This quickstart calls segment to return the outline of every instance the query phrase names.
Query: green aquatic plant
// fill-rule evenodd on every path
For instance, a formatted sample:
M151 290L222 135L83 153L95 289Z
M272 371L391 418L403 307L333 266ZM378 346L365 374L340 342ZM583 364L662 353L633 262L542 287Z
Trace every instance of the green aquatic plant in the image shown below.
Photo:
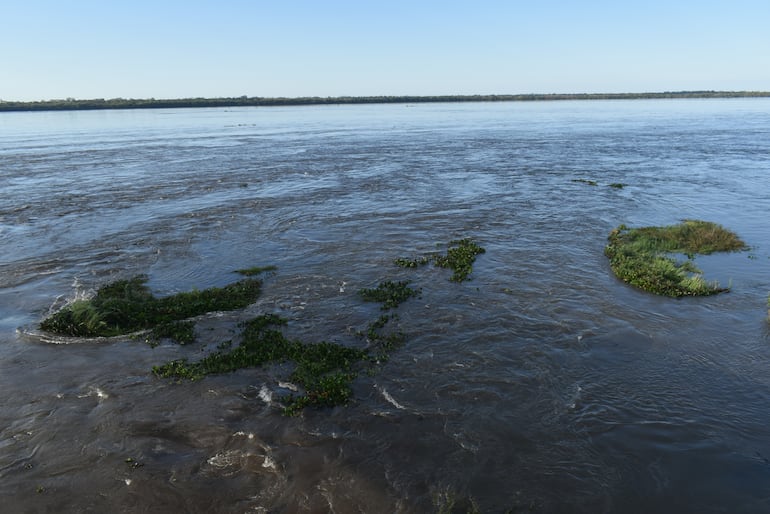
M240 344L229 351L222 347L198 361L190 362L186 359L175 360L153 368L153 372L159 377L181 379L198 380L209 374L221 374L244 368L255 367L274 362L293 362L295 367L288 379L304 389L304 394L290 397L287 401L285 409L286 414L295 414L307 406L331 406L347 403L352 395L351 384L356 375L353 368L356 363L370 358L368 352L329 342L311 344L290 340L277 328L286 324L286 320L275 315L267 314L256 317L244 324Z
M621 183L611 183L610 182L609 187L617 189L621 189L625 187L625 184Z
M300 394L293 394L284 400L284 414L295 415L307 406L324 407L346 404L352 397L352 382L357 377L358 369L367 362L372 370L374 364L384 362L392 351L404 344L406 337L399 331L384 331L386 325L395 318L396 314L383 314L369 324L366 331L358 334L365 337L368 344L368 349L358 349L331 342L307 343L289 339L281 332L281 327L287 324L287 320L273 314L263 314L243 323L239 342L236 347L231 340L216 346L216 350L195 362L185 358L174 360L151 368L157 377L181 380L199 380L208 375L232 372L239 369L263 366L270 363L291 362L294 367L288 379L303 390ZM393 309L410 298L419 295L419 291L411 288L408 281L397 282L383 281L375 288L361 290L358 295L366 301L381 302L383 310Z
M586 184L592 186L597 186L598 184L596 181L584 179L572 179L572 182Z
M160 339L170 339L181 345L189 344L195 341L194 321L186 320L184 321L176 321L164 322L154 327L151 331L147 339L154 347Z
M661 227L647 227L632 229L622 225L612 231L608 238L609 243L605 248L605 254L609 259L612 270L620 279L643 290L657 294L671 297L712 295L729 290L714 283L706 282L692 260L696 254L707 255L716 252L738 251L746 248L745 243L734 233L715 223L696 220L686 220L679 224ZM684 253L686 260L678 261L671 255Z
M363 366L371 372L377 364L387 361L391 352L403 345L407 338L401 331L387 327L396 314L383 314L369 324L365 332L358 333L368 342L365 350L328 342L310 343L287 339L281 329L287 320L271 314L263 314L244 323L239 338L221 343L210 353L197 360L182 358L152 367L152 372L158 377L178 380L199 380L208 375L225 373L272 363L290 363L294 367L288 378L302 390L284 399L284 413L292 415L309 406L323 407L345 404L352 398L352 383ZM223 287L185 292L157 299L146 286L147 276L141 276L114 282L101 287L91 299L74 302L41 322L41 328L50 332L72 336L111 336L148 331L147 341L153 344L166 337L185 345L195 340L195 322L189 319L208 312L240 309L256 301L261 291L262 281L251 277L277 269L272 266L241 269L236 272L249 277ZM459 282L468 278L476 255L486 251L468 238L450 242L446 255L434 255L413 260L414 267L432 262L437 266L454 270L452 280ZM411 297L419 296L420 290L409 287L410 281L383 281L375 288L359 290L362 300L381 303L382 310L393 310Z
M154 328L159 330L159 337L181 336L184 342L189 342L190 326L173 323L210 312L235 310L246 307L257 299L261 291L262 282L258 279L248 278L220 287L192 291L161 298L154 297L146 285L147 276L139 276L126 280L120 280L101 287L92 299L75 301L43 320L40 325L42 330L61 335L81 337L116 336Z
M457 282L468 280L468 277L472 271L472 266L477 255L485 253L485 249L477 244L470 238L456 240L450 241L448 250L445 255L433 253L415 258L407 258L403 257L395 259L394 263L398 266L405 268L414 268L433 262L435 266L439 267L452 269L454 272L450 280Z
M393 261L397 266L405 268L414 268L425 265L431 262L432 257L427 255L416 258L398 258Z
M452 269L454 272L450 280L456 282L462 282L466 280L472 271L472 266L475 261L477 255L485 253L486 250L469 238L451 241L448 249L446 255L435 256L434 261L435 265L439 267Z
M406 340L406 335L400 331L393 331L385 332L384 329L389 322L397 317L395 314L385 314L369 324L367 328L366 332L359 332L359 335L363 336L370 345L372 345L370 351L378 352L372 356L372 361L377 363L386 362L389 358L390 353L404 344Z
M397 282L389 281L383 281L375 288L367 288L359 290L359 294L365 301L382 303L382 309L386 310L394 308L411 297L415 296L419 296L420 292L409 287L409 281L401 281Z

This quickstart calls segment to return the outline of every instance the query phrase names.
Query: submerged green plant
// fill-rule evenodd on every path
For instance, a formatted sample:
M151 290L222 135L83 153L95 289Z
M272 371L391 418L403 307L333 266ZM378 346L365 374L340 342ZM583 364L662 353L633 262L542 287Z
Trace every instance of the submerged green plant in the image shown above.
M608 238L609 243L605 248L605 255L609 258L611 268L620 279L643 290L657 294L671 297L712 295L729 290L714 283L709 283L704 280L701 272L692 261L695 254L708 254L746 249L746 245L737 235L714 223L696 220L686 220L679 224L661 227L647 227L632 229L622 225L612 231ZM684 261L676 261L671 254L683 254L688 258Z
M255 276L263 273L275 271L277 270L277 267L273 265L266 266L257 266L249 268L241 269L235 271L241 275L248 276Z
M187 320L185 321L173 321L161 323L152 329L148 338L149 342L154 345L161 339L170 339L182 345L188 344L194 342L195 338L195 334L194 330L195 322Z
M586 184L592 186L597 186L598 184L597 182L593 180L583 179L572 179L572 182L581 183Z

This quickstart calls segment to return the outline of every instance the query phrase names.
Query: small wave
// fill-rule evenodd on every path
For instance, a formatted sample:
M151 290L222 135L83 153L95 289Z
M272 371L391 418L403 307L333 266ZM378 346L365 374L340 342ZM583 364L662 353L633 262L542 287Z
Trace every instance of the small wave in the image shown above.
M123 335L108 337L79 337L59 335L43 331L36 327L24 326L16 329L18 335L31 341L49 344L63 345L76 344L88 344L113 342L128 339L136 339L150 332L146 330Z
M84 394L78 395L78 398L85 398L94 396L100 400L100 401L109 398L109 395L100 388L96 386L92 386L88 388L88 392Z
M405 410L406 408L391 396L388 392L384 387L375 386L381 394L385 400L398 409Z
M224 452L218 453L208 459L207 458L207 463L213 467L219 469L223 469L235 466L240 463L241 453L235 450L229 450Z

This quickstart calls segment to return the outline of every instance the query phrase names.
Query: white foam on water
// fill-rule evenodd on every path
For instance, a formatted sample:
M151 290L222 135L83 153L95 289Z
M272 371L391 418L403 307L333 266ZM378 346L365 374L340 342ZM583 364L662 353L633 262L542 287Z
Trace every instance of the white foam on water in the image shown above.
M262 385L259 392L259 396L265 403L270 404L272 403L272 392L264 385Z
M294 392L298 392L298 387L294 384L289 382L279 381L278 384L279 387L290 390Z
M391 396L385 388L376 386L377 388L384 398L387 401L395 407L401 410L405 410L406 408Z
M96 386L90 386L87 393L83 394L77 395L78 398L86 398L94 396L100 400L100 401L109 398L109 395L105 391L100 388Z
M214 456L207 459L207 463L212 466L219 469L226 468L232 466L240 461L241 456L240 452L234 450L230 450L224 452L215 454Z

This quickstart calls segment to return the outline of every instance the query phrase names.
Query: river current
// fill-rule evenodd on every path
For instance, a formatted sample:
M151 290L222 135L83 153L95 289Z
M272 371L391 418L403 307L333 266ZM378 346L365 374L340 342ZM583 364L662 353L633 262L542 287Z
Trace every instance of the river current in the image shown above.
M0 492L3 512L272 512L446 512L454 500L457 512L638 513L770 512L770 228L770 99L435 104L17 113L0 113ZM409 280L423 292L400 306L395 322L408 339L385 363L356 377L351 404L284 417L279 401L286 393L287 363L180 383L154 376L151 367L176 358L196 359L224 341L236 338L240 322L266 312L288 318L285 334L306 341L332 341L361 347L359 332L379 313L378 305L363 303L356 292L384 280ZM183 347L167 341L154 348L135 338L75 341L41 335L36 324L52 310L111 281L145 273L158 296L237 281L233 269L274 264L259 301L244 310L203 316L195 326L199 342ZM603 251L609 231L618 226L668 225L684 219L715 221L734 231L750 246L749 251L695 258L708 279L731 287L730 293L704 298L668 299L638 291L614 278ZM430 265L412 270L396 267L392 260L443 250L449 241L469 237L485 248L467 283L450 282L450 272Z

